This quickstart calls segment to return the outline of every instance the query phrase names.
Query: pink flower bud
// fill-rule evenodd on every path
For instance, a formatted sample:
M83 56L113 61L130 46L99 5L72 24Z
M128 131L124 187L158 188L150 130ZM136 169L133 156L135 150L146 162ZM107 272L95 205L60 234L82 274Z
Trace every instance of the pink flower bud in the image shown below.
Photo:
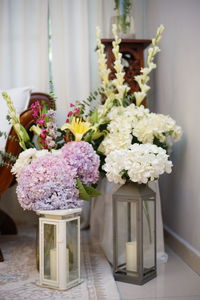
M67 116L69 117L73 115L73 113L74 112L70 111Z

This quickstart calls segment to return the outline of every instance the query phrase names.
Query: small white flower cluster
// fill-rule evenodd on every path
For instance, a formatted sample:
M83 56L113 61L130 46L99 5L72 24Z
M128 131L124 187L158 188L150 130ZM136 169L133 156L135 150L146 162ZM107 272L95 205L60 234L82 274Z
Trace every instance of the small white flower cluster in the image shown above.
M101 145L101 151L107 156L112 150L126 149L131 146L133 138L136 137L136 142L138 141L142 143L149 143L153 144L154 138L158 139L160 143L166 144L167 146L171 146L174 141L178 141L181 137L182 133L181 129L171 117L160 114L150 113L148 109L145 109L142 105L138 107L132 104L127 107L113 107L108 114L108 118L110 122L107 128L108 132Z
M106 171L108 180L117 184L124 184L128 176L131 181L141 183L146 183L150 180L152 181L156 179L165 172L171 173L172 162L168 160L168 156L165 150L155 145L149 144L132 144L129 149L117 150L113 151L106 157L105 164L102 168Z
M31 148L26 150L22 152L21 152L17 160L13 166L11 170L11 171L15 176L16 174L16 178L18 178L23 168L32 162L32 160L49 154L49 151L44 149L45 150L38 150L35 148ZM52 150L52 153L56 155L59 154L60 151L58 150Z

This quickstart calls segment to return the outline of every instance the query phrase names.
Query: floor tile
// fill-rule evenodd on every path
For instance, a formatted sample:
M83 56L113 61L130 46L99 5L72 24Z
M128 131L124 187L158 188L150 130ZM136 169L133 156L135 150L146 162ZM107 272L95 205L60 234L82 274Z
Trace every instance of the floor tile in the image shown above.
M168 248L166 250L169 255L169 259L167 263L158 265L158 276L154 279L142 286L128 284L121 282L117 282L118 289L119 289L122 300L167 300L200 300L200 277L187 265L175 254Z

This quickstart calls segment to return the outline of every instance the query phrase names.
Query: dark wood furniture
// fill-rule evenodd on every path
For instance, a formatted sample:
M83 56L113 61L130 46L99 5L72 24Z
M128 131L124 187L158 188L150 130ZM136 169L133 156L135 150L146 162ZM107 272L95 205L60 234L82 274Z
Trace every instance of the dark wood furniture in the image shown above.
M31 104L37 100L41 102L45 102L48 108L52 108L55 109L55 104L51 97L47 94L43 93L32 93L30 99L29 104L27 110L21 113L20 118L21 123L28 131L33 124L34 124L34 120L32 116ZM4 212L0 208L0 234L16 234L17 230L16 226L13 220ZM13 175L10 170L12 168L3 166L4 167L0 167L0 195L2 194L14 183L15 179ZM6 147L5 148L6 152L10 153L17 157L22 150L18 142L17 136L13 128L11 128L9 135L10 138L7 139ZM0 261L3 261L3 255L0 248Z
M125 74L125 80L128 84L131 89L130 92L132 93L139 90L138 83L134 80L134 76L139 75L140 73L141 68L144 67L144 50L150 45L151 41L151 40L129 39L122 39L119 50L122 54L122 62L124 66ZM110 75L110 79L114 79L115 77L115 71L113 65L114 60L114 56L112 52L112 39L103 39L101 40L105 47L105 51L107 58L107 64L111 71Z

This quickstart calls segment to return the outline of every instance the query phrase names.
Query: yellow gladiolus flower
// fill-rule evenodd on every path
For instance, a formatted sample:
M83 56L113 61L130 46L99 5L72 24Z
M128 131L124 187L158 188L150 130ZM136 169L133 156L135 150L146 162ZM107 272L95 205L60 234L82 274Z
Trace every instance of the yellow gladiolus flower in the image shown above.
M61 128L61 130L65 130L68 129L72 132L75 137L75 141L81 141L82 138L85 133L89 131L92 127L90 123L88 122L84 122L79 119L73 118L71 123L65 123Z

